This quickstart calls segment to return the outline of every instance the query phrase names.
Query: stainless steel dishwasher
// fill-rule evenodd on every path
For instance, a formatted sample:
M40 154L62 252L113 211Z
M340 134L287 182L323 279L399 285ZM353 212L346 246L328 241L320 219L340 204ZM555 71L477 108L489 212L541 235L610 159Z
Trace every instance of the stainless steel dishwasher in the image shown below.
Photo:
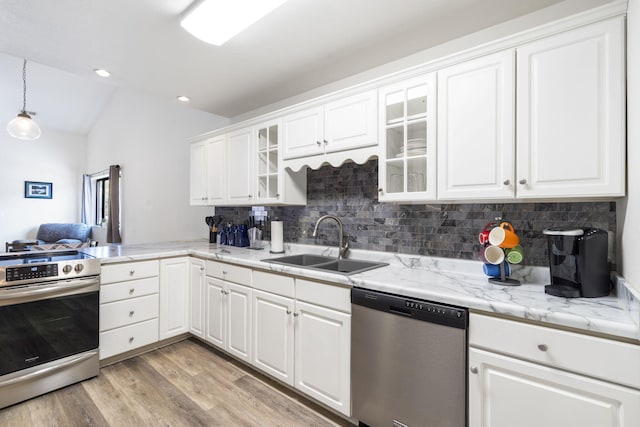
M467 425L467 391L466 380L468 311L462 308L358 288L352 288L352 344L351 355L352 413L360 426L381 427L463 427Z

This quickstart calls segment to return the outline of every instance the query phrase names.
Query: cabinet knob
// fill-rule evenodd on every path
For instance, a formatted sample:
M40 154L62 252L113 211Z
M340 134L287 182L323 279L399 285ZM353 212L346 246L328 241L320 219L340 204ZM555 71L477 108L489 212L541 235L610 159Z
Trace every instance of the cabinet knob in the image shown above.
M473 366L474 367L470 367L470 372L473 374L477 374L479 372L477 367Z
M199 271L204 271L205 269L205 268L201 266L199 269L201 270Z
M383 189L382 188L378 188L378 192L381 193L383 192Z
M538 347L539 350L543 352L546 352L548 350L548 346L545 344L539 344Z
M317 145L320 146L323 144L318 140L317 142L316 140Z
M134 275L135 274L135 270L133 269L132 268L129 272L130 275Z
M280 194L278 193L276 193L276 197L279 198L280 196Z
M328 145L328 141L326 140L323 141L325 145Z
M295 317L298 317L299 315L299 313L293 313L294 318Z
M134 341L134 337L130 337L129 339L129 343L132 343Z
M503 184L506 186L510 185L510 181L509 179L505 179L507 180L503 181Z
M134 313L134 310L132 310L129 312L129 316L132 317L133 317Z
M289 315L293 312L291 310L287 310L286 313L288 315Z
M250 193L248 196L248 198L252 198L253 197Z
M224 275L225 275L229 272L223 270L222 273Z
M129 293L130 295L134 293L135 291L134 287L133 289L132 287L129 291Z
M519 179L519 184L524 185L528 184L527 183L527 180L525 179L521 179L520 181Z

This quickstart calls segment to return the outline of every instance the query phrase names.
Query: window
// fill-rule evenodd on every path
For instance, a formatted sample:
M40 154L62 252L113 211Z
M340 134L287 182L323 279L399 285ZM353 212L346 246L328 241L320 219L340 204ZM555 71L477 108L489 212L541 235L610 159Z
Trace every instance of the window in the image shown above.
M109 211L109 177L104 177L102 178L96 179L96 193L96 199L95 214L96 212L95 223L97 225L101 225L107 222Z

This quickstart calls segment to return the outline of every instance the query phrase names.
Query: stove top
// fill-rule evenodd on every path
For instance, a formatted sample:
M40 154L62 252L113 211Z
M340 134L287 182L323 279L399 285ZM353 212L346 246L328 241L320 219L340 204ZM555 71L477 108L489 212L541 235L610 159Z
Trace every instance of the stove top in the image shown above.
M36 252L25 252L12 254L0 255L0 287L30 284L55 280L65 280L100 275L100 260L79 251L38 251Z

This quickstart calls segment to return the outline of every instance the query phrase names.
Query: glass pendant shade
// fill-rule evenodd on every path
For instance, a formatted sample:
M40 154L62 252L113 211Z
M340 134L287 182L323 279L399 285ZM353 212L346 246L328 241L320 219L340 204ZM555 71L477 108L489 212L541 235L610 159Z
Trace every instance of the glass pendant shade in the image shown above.
M27 113L21 112L19 115L8 123L7 128L8 133L13 137L24 140L34 140L39 138L41 134L40 128Z

